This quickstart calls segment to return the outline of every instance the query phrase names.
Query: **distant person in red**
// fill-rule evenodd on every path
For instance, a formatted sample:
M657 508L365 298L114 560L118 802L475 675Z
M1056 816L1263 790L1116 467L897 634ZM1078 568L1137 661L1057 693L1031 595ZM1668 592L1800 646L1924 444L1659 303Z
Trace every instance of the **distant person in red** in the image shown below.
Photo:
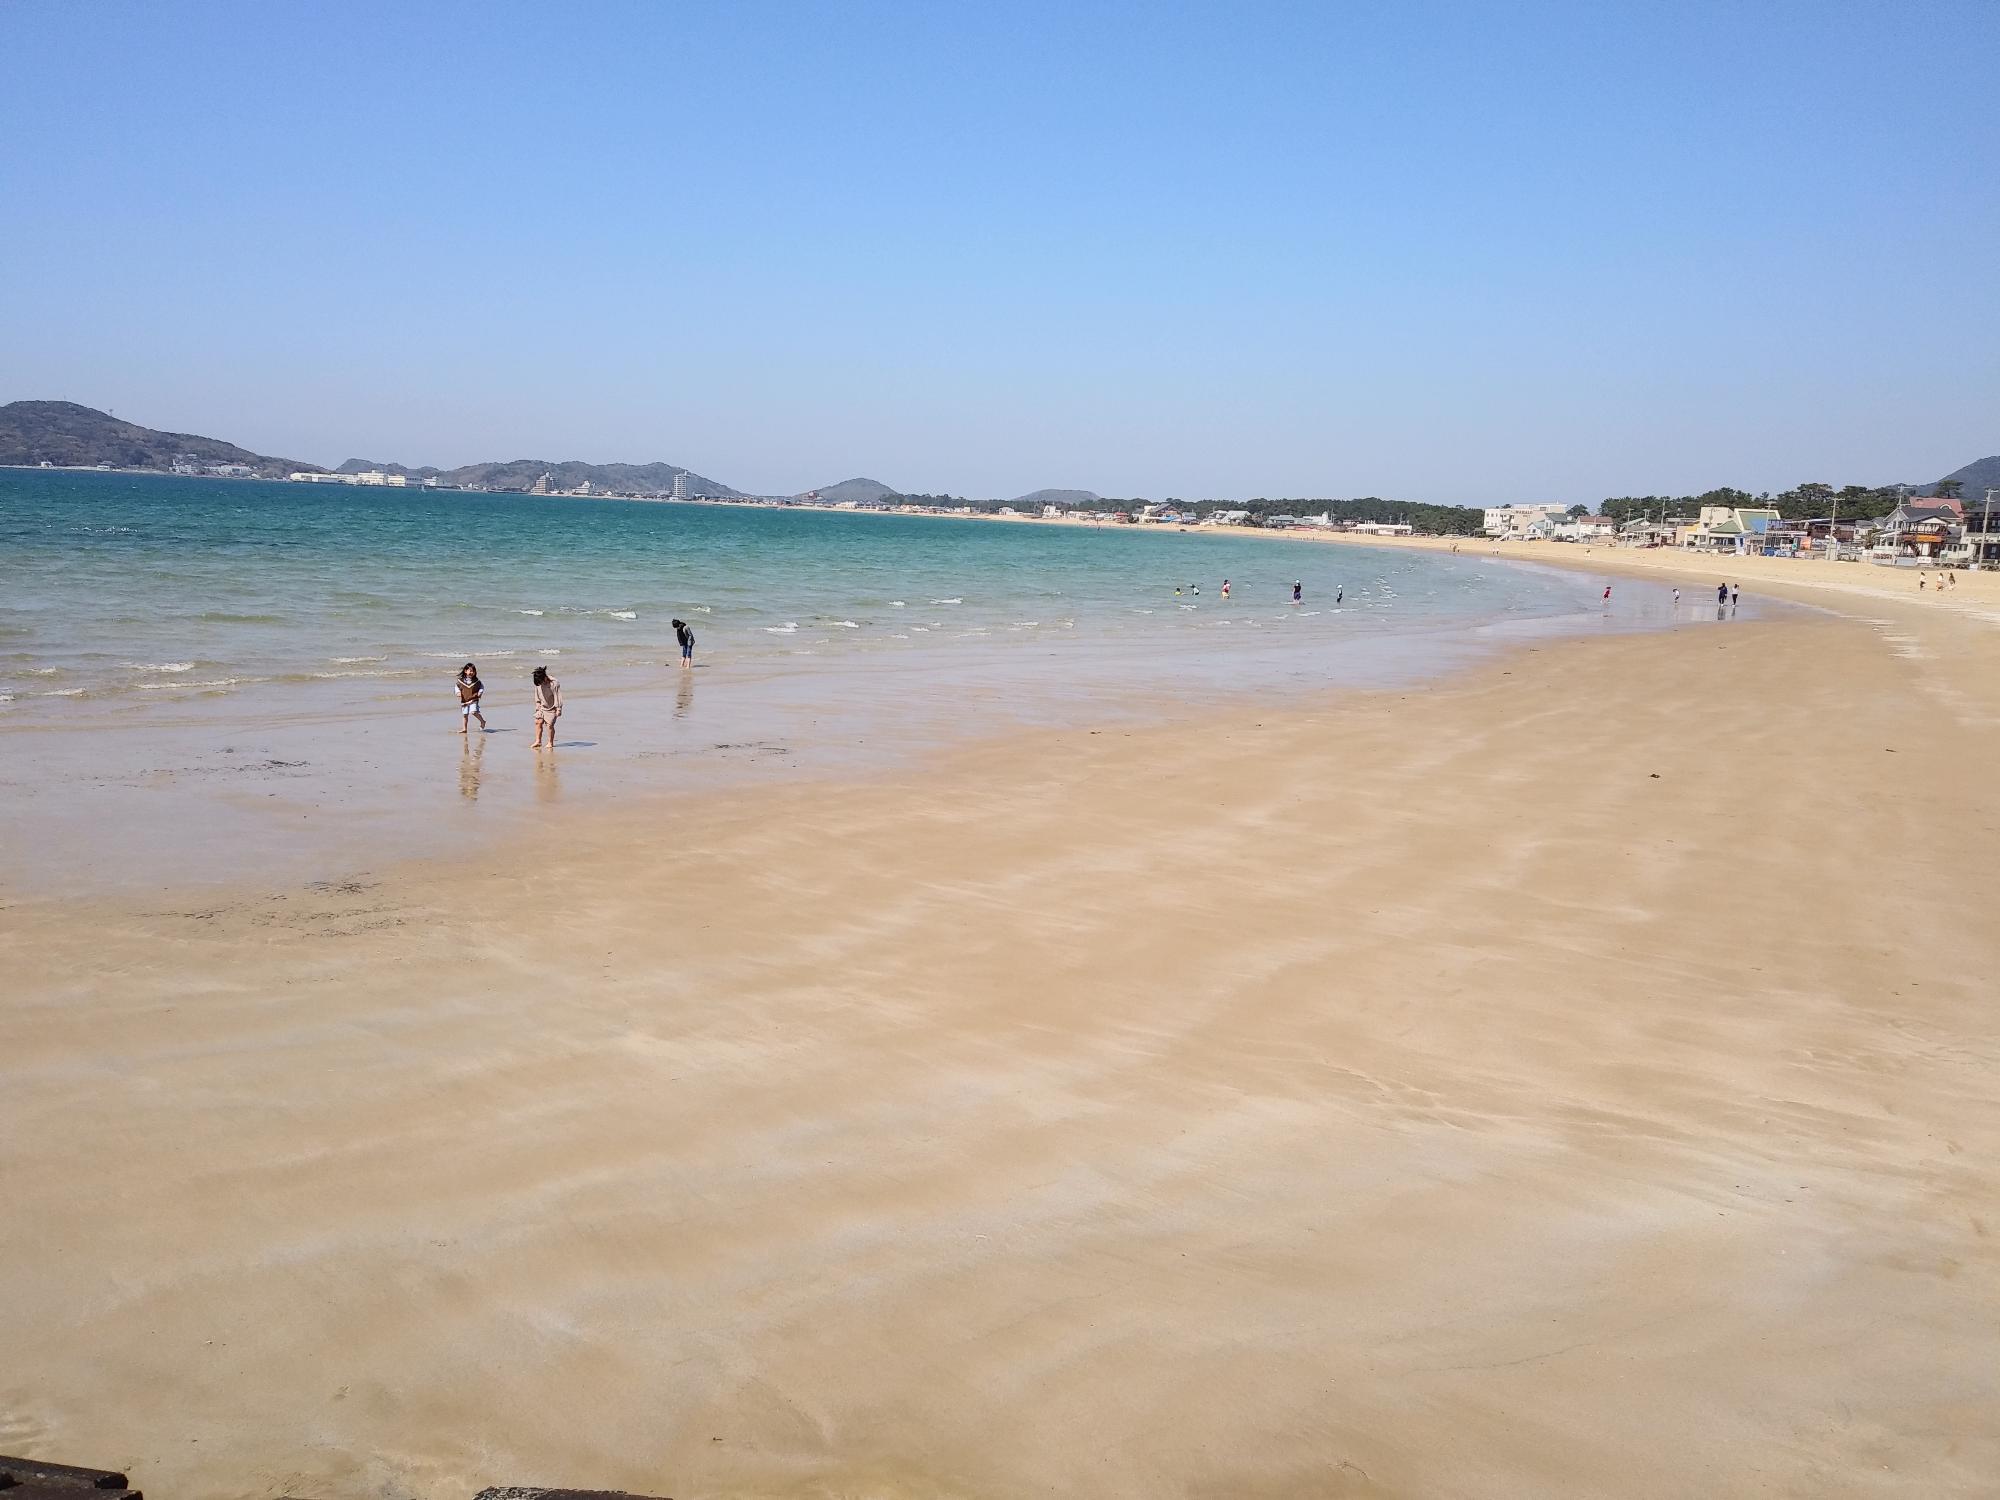
M1603 591L1602 599L1604 603L1608 604L1612 595L1612 586L1607 584Z

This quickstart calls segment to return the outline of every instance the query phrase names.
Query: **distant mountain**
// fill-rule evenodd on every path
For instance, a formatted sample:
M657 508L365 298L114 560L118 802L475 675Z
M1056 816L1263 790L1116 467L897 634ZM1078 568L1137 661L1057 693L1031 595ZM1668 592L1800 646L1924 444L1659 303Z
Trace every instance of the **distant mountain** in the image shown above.
M896 496L899 492L877 480L866 478L853 478L793 497L825 504L837 504L849 501L862 502L879 501Z
M1939 483L1956 480L1961 485L1960 498L1967 506L1984 504L1984 490L1990 487L2000 489L2000 454L1975 461L1947 475ZM1919 493L1929 496L1936 496L1940 484L1921 487Z
M741 492L677 466L659 462L640 464L592 464L577 460L555 461L524 459L502 462L477 463L440 471L410 471L435 474L441 483L488 490L525 491L533 488L546 474L550 490L575 490L587 483L596 491L625 494L671 495L676 475L686 475L686 494L693 498L738 498Z
M411 478L424 479L438 476L441 472L433 466L410 468L397 463L351 458L338 466L333 472L347 474L377 471L393 474L400 474Z
M1015 498L1011 503L1016 505L1042 506L1047 505L1070 506L1092 503L1102 498L1093 492L1073 489L1041 489Z
M178 463L242 465L263 476L281 475L298 470L317 470L318 466L259 454L223 441L197 435L156 430L118 419L103 411L64 401L29 400L0 405L0 465L111 465L115 467L170 470Z

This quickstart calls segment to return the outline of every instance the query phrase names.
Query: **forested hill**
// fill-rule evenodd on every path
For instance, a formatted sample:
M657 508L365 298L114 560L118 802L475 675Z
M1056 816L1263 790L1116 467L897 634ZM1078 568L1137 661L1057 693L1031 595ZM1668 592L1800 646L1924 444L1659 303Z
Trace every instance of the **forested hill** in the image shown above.
M545 473L553 490L578 490L586 483L599 492L626 494L659 495L672 493L676 475L686 474L686 494L696 498L736 498L740 491L663 461L640 464L617 463L597 464L574 460L558 461L526 459L512 461L477 463L434 472L441 483L491 490L530 490Z
M161 431L119 419L106 412L68 401L24 400L0 406L0 465L110 466L170 471L177 461L242 465L261 475L274 476L318 467L293 460L259 454L227 442L194 434Z

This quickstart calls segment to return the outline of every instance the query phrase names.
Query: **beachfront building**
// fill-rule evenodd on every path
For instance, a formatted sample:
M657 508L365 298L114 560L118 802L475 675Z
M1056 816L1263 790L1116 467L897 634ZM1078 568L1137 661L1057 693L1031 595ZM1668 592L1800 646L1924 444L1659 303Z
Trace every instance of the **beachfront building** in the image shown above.
M1988 505L1983 503L1966 507L1961 542L1965 560L1976 566L2000 566L2000 503ZM1994 500L2000 502L2000 495L1995 493Z
M1487 536L1502 539L1525 539L1535 525L1547 518L1561 519L1570 507L1560 503L1536 503L1532 504L1515 504L1485 508L1483 512L1482 529Z
M1694 523L1684 518L1665 518L1657 520L1641 517L1629 520L1617 528L1616 545L1649 548L1677 546L1685 530Z
M1732 552L1740 555L1762 549L1762 539L1767 528L1781 519L1779 511L1771 508L1704 506L1693 528L1685 531L1681 545L1695 550Z
M1250 513L1246 510L1213 510L1201 520L1201 525L1247 525L1250 519Z
M1409 523L1358 522L1349 529L1354 533L1359 534L1392 537L1410 536L1414 534L1414 527Z
M1905 502L1880 521L1876 549L1877 554L1928 558L1938 556L1958 539L1957 512L1951 507L1940 503L1916 504Z
M287 476L290 482L309 483L351 483L351 476L335 473L316 471L294 471Z
M1616 525L1610 518L1600 515L1587 515L1582 517L1573 518L1566 523L1562 533L1564 539L1584 542L1612 540L1616 532Z

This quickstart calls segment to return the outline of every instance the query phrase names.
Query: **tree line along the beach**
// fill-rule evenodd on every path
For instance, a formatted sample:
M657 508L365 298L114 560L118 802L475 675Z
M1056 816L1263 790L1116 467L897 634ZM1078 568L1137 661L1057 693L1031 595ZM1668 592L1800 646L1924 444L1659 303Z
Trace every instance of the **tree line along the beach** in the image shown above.
M1421 534L1474 536L1482 533L1483 508L1392 500L1369 496L1346 499L1289 497L1191 501L1168 496L1156 502L1144 497L1096 497L1064 507L1072 513L1109 514L1131 511L1149 504L1162 504L1198 521L1218 512L1247 512L1246 525L1263 526L1284 518L1329 514L1335 521L1407 524ZM1786 519L1838 518L1862 520L1885 516L1914 494L1909 486L1835 486L1821 482L1805 482L1781 493L1755 492L1725 486L1698 494L1607 497L1596 511L1619 524L1632 520L1698 515L1703 507L1774 508ZM1011 503L1000 500L971 501L950 495L900 494L885 497L884 503L948 507L969 506L976 511L995 513ZM1954 480L1931 487L1944 497L1956 498L1960 485ZM1573 517L1591 513L1586 505L1570 506Z
M1755 508L1774 509L1787 521L1835 517L1845 520L1865 520L1888 515L1907 499L1916 498L1910 486L1835 486L1821 482L1806 482L1780 493L1754 493L1726 486L1697 495L1670 496L1656 495L1605 498L1598 513L1622 524L1628 520L1697 515L1703 507ZM1958 498L1961 484L1949 479L1929 488L1942 498Z

